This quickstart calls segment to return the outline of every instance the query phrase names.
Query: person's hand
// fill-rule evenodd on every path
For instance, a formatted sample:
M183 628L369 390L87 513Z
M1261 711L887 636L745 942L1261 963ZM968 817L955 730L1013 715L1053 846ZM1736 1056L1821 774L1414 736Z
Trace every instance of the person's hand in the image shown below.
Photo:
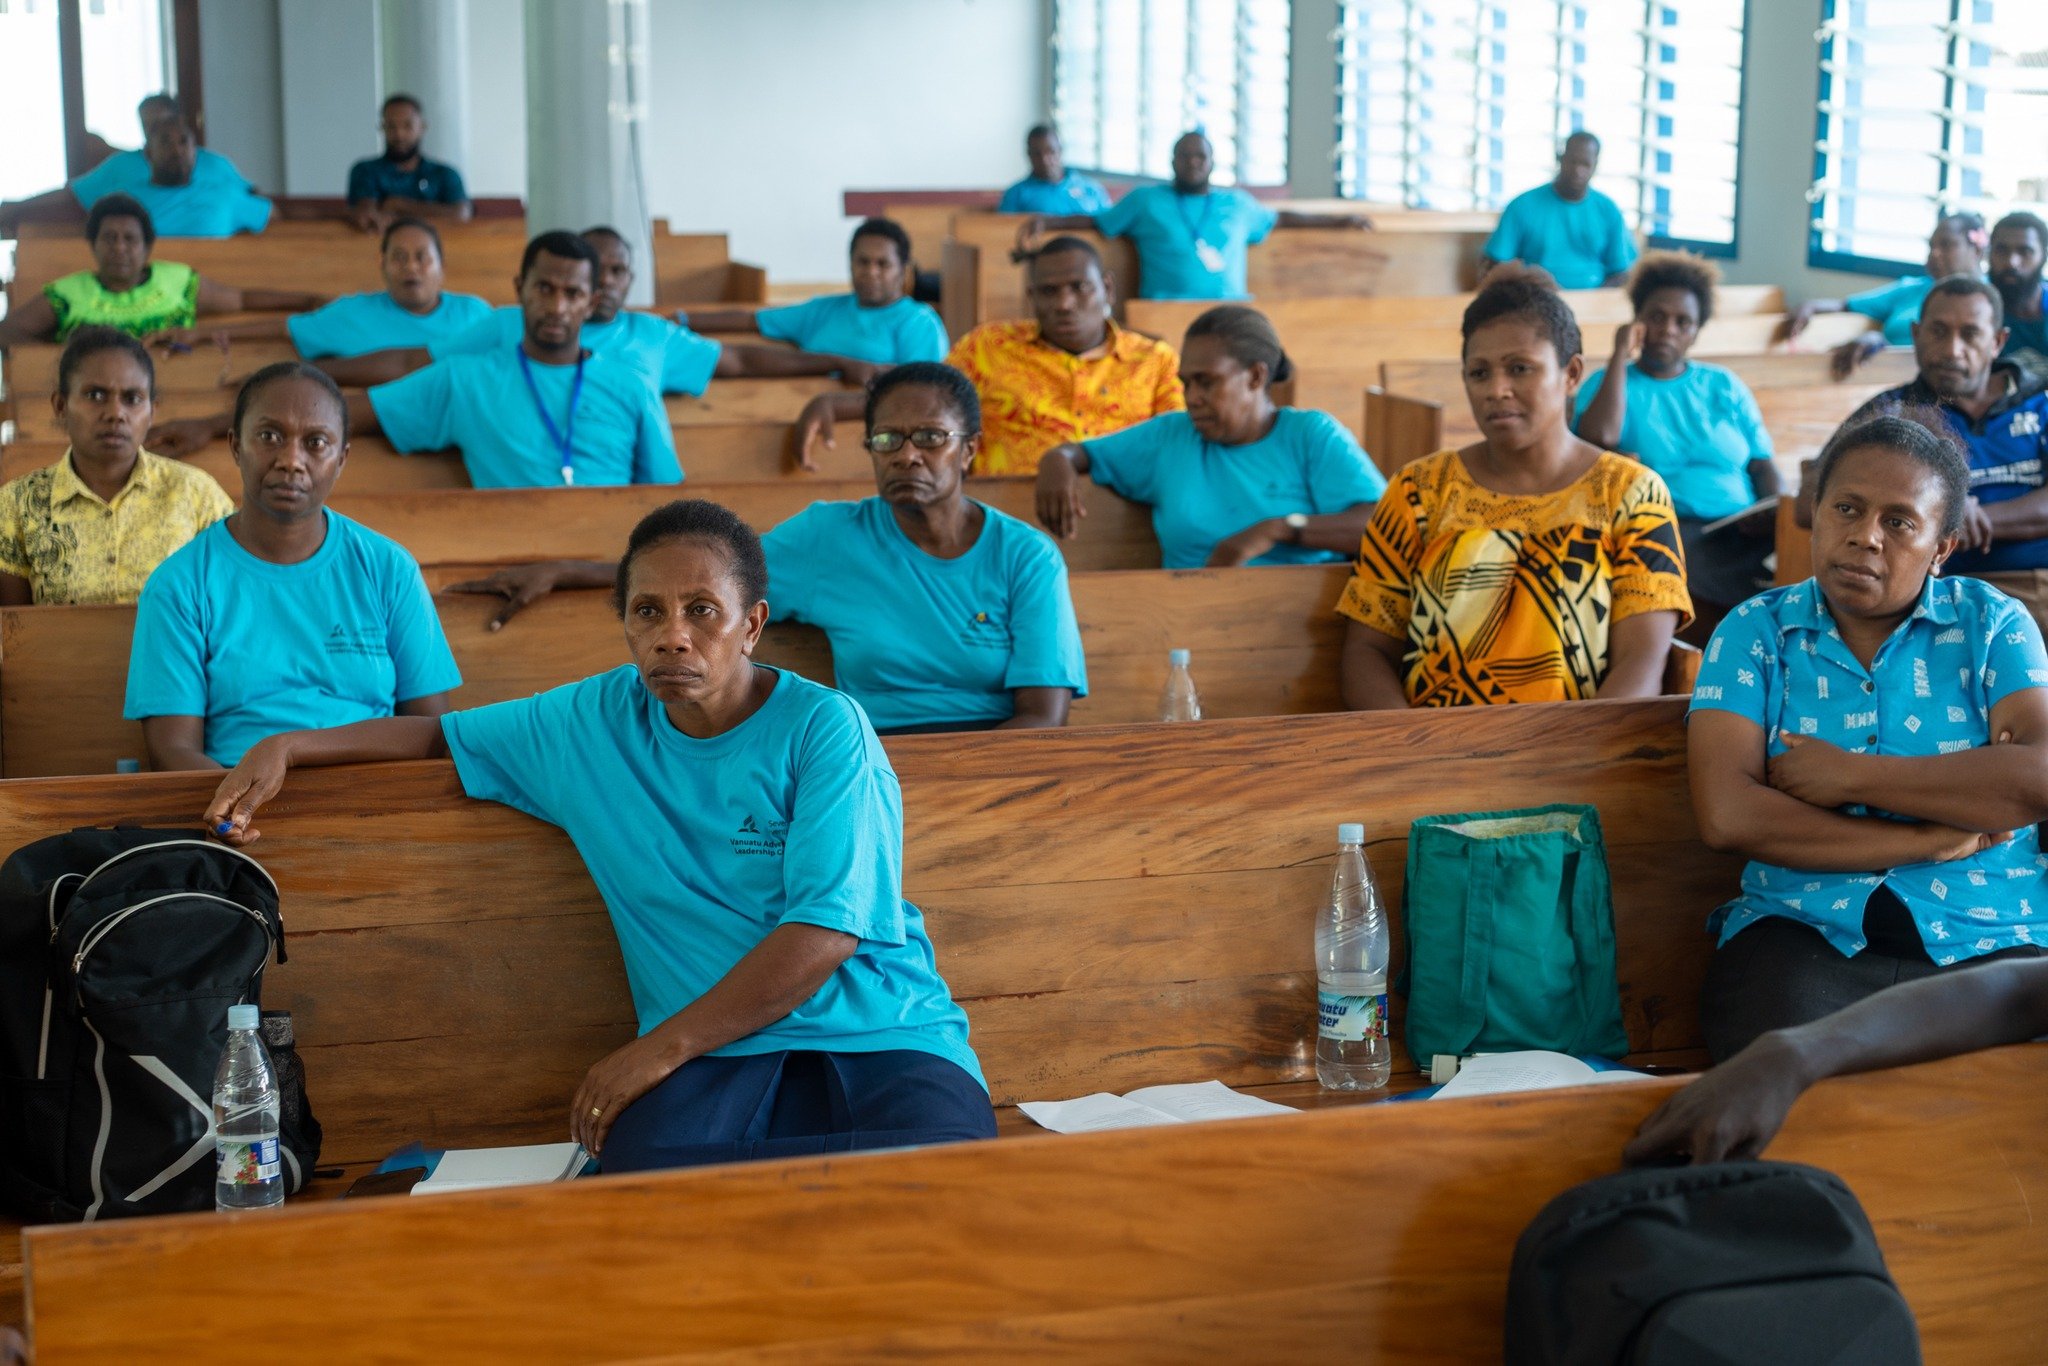
M1960 549L1977 551L1988 550L1995 540L1995 529L1988 512L1978 498L1973 495L1966 498L1960 535Z
M366 200L348 207L346 218L359 231L369 234L381 233L388 224L390 216L378 202Z
M285 735L268 737L251 748L221 782L203 817L206 832L230 846L239 847L255 842L261 835L252 823L256 811L279 792L290 765Z
M1022 261L1030 252L1032 242L1044 232L1044 216L1033 214L1019 224L1014 246L1013 260Z
M1612 367L1624 367L1634 361L1640 353L1645 329L1641 323L1631 321L1620 326L1616 333L1612 361Z
M1926 824L1923 828L1929 839L1928 857L1922 861L1935 863L1952 862L1973 857L2012 840L2012 832L1979 832L1962 830L1936 824Z
M1872 332L1843 343L1830 353L1830 371L1835 380L1842 381L1851 377L1855 371L1884 348L1885 344L1882 333Z
M807 402L794 426L794 443L797 469L807 472L818 472L819 450L836 450L836 419L832 395L821 395Z
M890 367L883 365L853 358L844 358L840 368L841 377L849 384L865 387L870 384Z
M1778 1035L1765 1035L1733 1058L1692 1081L1647 1118L1624 1149L1621 1160L1628 1165L1642 1165L1680 1159L1696 1164L1757 1157L1776 1135L1805 1086L1789 1050Z
M153 453L169 459L187 459L209 445L215 439L216 423L210 418L188 418L159 423L151 429L145 441L146 447Z
M1067 457L1049 454L1040 461L1036 485L1036 509L1040 522L1059 539L1071 538L1078 530L1079 521L1087 516L1080 489L1080 477Z
M145 345L152 350L165 355L189 352L204 342L212 339L210 334L195 327L171 327L154 332L145 338Z
M657 1030L621 1047L592 1066L577 1089L571 1105L571 1136L594 1155L601 1155L603 1141L620 1113L672 1074L683 1062Z
M1266 519L1222 540L1215 546L1206 562L1208 567L1236 567L1245 565L1281 544L1284 525L1275 519Z
M1817 311L1812 303L1808 302L1797 306L1787 317L1779 328L1779 339L1788 342L1796 338L1807 329Z
M1858 801L1856 778L1866 758L1814 737L1780 732L1787 749L1767 761L1767 775L1770 786L1808 804L1830 810Z
M447 592L498 596L506 601L487 624L486 630L496 632L523 610L551 594L559 585L560 569L557 563L542 562L512 566L498 570L484 578L468 580L448 585Z

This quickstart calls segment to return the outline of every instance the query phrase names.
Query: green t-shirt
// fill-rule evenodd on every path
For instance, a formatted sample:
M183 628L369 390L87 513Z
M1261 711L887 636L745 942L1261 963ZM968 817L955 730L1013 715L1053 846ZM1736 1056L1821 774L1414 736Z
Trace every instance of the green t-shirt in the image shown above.
M153 262L141 283L129 290L117 293L107 290L92 271L81 271L58 279L45 286L43 292L57 316L57 342L64 343L75 328L84 325L108 325L138 337L173 327L191 327L196 321L199 276L191 267L178 263Z

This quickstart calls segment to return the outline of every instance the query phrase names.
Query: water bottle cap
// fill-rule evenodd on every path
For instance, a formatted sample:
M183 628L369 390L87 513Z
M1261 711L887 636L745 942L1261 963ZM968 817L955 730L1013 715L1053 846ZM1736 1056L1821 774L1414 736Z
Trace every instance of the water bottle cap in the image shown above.
M1171 665L1184 666L1189 664L1191 656L1189 650L1182 648L1170 650L1169 660Z
M1338 839L1341 844L1351 844L1362 845L1364 841L1364 828L1362 823L1341 823L1338 827Z
M232 1030L257 1030L260 1025L260 1008L254 1004L237 1004L229 1007L228 1016L228 1027Z

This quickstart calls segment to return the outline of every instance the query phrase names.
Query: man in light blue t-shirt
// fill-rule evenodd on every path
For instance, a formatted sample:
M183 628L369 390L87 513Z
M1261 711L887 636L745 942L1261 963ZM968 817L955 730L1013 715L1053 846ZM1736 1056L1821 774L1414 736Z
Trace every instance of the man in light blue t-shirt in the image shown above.
M1129 236L1137 249L1140 263L1138 297L1152 299L1248 299L1248 247L1264 241L1275 227L1365 229L1372 225L1364 216L1270 210L1242 189L1212 187L1213 149L1205 134L1190 131L1174 145L1172 185L1141 186L1101 213L1040 215L1020 226L1019 251L1028 251L1035 240L1048 233L1093 229L1107 236Z
M793 345L803 351L850 358L881 368L914 361L942 361L950 348L946 331L935 310L910 297L911 247L907 231L891 220L871 217L856 227L850 250L853 293L818 297L798 304L755 311L740 309L692 309L687 317L691 325L708 332L752 332Z
M268 225L272 211L271 201L218 179L200 180L196 174L198 151L191 129L182 119L161 119L151 127L143 152L151 171L149 179L125 190L149 211L158 237L227 237L243 232L258 233Z
M1561 289L1578 290L1621 285L1637 255L1635 241L1613 199L1590 187L1600 154L1600 139L1583 129L1569 136L1560 154L1557 174L1552 182L1517 196L1502 210L1496 229L1483 248L1482 274L1507 261L1519 261L1547 272Z
M1064 166L1063 150L1057 130L1050 124L1038 124L1028 132L1026 146L1032 174L1008 187L998 205L997 212L1055 215L1096 214L1111 208L1111 198L1099 183Z
M153 172L144 150L111 151L96 165L64 186L24 200L0 204L0 233L14 235L21 221L47 217L69 220L76 210L88 210L100 199L115 193L130 194L150 181ZM253 186L227 158L202 147L196 150L191 182L207 189L253 194ZM137 107L137 118L145 138L158 122L183 118L176 98L161 92L144 97Z

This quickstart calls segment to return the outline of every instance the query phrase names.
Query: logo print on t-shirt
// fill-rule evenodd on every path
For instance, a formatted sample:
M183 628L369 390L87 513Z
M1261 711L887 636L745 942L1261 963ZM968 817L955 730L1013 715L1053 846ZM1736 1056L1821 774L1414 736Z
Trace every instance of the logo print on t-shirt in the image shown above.
M337 623L326 636L325 647L329 655L349 655L384 659L389 654L384 630L378 625L349 625Z
M736 834L731 839L732 850L736 855L778 857L783 853L788 822L771 819L757 820L750 812L743 815Z
M2013 413L2008 434L2015 437L2037 435L2041 432L2042 426L2039 413L2031 409Z
M988 611L984 610L973 613L958 637L961 643L973 646L990 646L1008 648L1009 640L1006 624Z

